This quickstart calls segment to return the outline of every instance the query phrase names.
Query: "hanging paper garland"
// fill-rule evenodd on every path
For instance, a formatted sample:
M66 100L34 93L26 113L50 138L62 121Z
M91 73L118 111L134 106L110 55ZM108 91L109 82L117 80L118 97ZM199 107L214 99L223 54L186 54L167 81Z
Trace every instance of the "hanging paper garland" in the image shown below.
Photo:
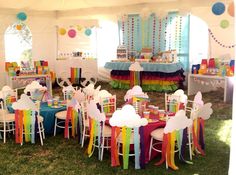
M74 38L76 35L76 31L74 29L70 29L68 32L68 36L71 38Z
M28 18L27 17L26 13L22 12L19 12L17 15L17 19L19 19L20 21L24 21Z
M65 35L66 33L66 29L62 28L59 29L59 34L61 35Z
M161 34L162 22L160 21L162 21L160 17L159 22L159 28L158 32L159 30L158 35L158 52L162 51L161 50Z
M229 27L229 21L227 20L222 20L220 23L220 27L224 29L228 27Z
M87 29L86 28L85 33L86 36L90 36L92 33L91 29Z
M216 43L220 45L221 47L228 48L233 48L236 46L234 45L228 45L222 44L218 39L217 40L215 36L209 28L208 31L210 35Z
M225 9L225 6L222 2L218 2L216 3L212 6L212 10L213 14L218 15L220 15L224 13Z
M233 17L234 17L234 2L231 2L228 7L228 14Z

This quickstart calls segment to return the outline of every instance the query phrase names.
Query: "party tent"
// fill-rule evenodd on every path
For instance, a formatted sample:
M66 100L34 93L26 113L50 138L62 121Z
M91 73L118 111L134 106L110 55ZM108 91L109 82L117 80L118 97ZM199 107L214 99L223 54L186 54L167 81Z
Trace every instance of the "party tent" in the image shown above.
M195 95L198 91L205 92L222 89L220 102L227 104L232 108L235 49L234 4L232 0L116 0L14 0L8 1L0 0L0 38L1 42L0 47L0 90L5 84L14 89L21 89L34 80L42 79L47 87L49 96L54 93L55 87L70 83L85 86L92 82L108 82L110 87L117 90L127 90L136 85L140 85L145 92L169 93L181 88L186 90L187 96Z

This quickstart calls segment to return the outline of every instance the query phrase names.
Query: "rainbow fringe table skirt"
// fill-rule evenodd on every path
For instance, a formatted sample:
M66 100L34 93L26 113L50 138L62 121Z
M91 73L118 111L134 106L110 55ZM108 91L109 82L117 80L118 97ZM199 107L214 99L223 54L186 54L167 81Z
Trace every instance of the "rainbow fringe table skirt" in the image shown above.
M184 72L183 68L179 70L171 73L159 72L154 72L146 71L140 72L140 85L144 91L150 91L167 92L171 92L183 87L183 83L185 79ZM111 72L111 76L112 80L110 83L113 88L124 89L130 89L130 88L132 82L132 78L129 70L112 70Z

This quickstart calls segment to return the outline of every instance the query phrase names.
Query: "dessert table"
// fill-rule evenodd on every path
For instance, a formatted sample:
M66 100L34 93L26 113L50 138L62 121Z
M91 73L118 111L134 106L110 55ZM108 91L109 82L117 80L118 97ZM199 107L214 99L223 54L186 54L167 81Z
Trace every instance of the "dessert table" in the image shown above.
M185 79L183 67L182 63L153 63L141 62L140 64L144 71L140 72L141 82L141 86L144 91L150 91L169 92L174 91L183 86L183 83ZM104 67L111 70L111 75L110 75L112 80L110 83L113 88L125 89L129 89L130 87L130 73L129 68L132 63L133 62L107 62Z

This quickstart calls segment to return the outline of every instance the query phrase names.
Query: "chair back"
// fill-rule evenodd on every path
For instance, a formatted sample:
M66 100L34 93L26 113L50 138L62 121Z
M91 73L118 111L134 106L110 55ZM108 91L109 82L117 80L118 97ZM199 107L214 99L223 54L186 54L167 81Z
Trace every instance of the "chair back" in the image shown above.
M77 87L74 87L71 85L67 86L64 86L62 90L63 94L63 99L66 100L71 100L73 98L74 94L77 89Z
M122 135L122 139L123 163L123 167L124 169L128 169L128 160L130 148L131 140L131 134L133 134L133 137L132 144L134 144L135 160L135 169L140 169L140 167L146 163L141 161L146 159L142 157L140 160L140 152L143 156L145 151L146 150L140 149L140 145L144 145L142 138L140 141L140 135L143 136L143 131L142 126L146 126L148 122L146 118L141 118L136 112L133 106L128 104L129 105L124 105L121 110L116 110L113 114L109 121L110 125L112 126L111 155L112 162L112 166L116 166L120 165L120 163L118 157L118 149L116 143L117 143L117 139L119 135Z
M4 101L0 101L0 117L3 121L4 123L5 121L5 115L6 113L5 108L3 102Z
M31 141L31 143L35 143L35 136L37 132L38 132L40 127L39 116L39 104L37 103L35 104L30 98L30 97L23 93L18 101L13 103L12 106L12 107L15 111L15 131L16 143L24 144L23 143L23 133L25 136L25 141L27 142ZM39 132L41 143L42 145L42 137L41 132Z
M95 101L94 100L90 100L87 104L87 112L89 120L90 132L90 138L88 147L87 152L90 158L90 155L91 157L94 151L96 139L97 141L97 147L99 148L98 159L101 160L102 160L101 155L101 149L100 149L102 146L102 140L104 140L104 127L106 118L104 113L100 112L100 111L97 107L97 105Z
M24 90L24 93L29 96L32 100L37 100L42 101L43 98L47 90L47 87L46 86L42 86L38 81L33 81L29 84L28 84Z
M17 93L18 95L17 89L12 89L8 86L4 86L1 91L0 94L0 98L2 98L4 107L4 109L7 109L7 106L11 105L13 102L17 101Z
M38 117L38 112L30 110L15 110L15 132L16 143L24 144L23 143L23 133L25 136L25 142L28 142L35 143L35 133L38 131L36 130L39 126Z
M161 164L167 160L167 166L175 170L179 169L178 168L175 164L175 159L174 161L175 153L175 148L176 144L175 144L177 141L177 145L179 152L179 157L183 162L190 163L184 159L184 153L188 138L187 134L187 130L192 124L193 123L191 119L188 119L184 110L179 110L175 115L174 117L169 118L169 120L167 120L166 125L164 129L163 141L162 146L162 159L155 165L159 165Z
M180 99L181 97L177 95L169 94L165 93L165 110L168 112L177 112L179 110L180 104Z
M100 98L101 112L105 113L107 116L110 116L115 112L116 108L116 95L112 95L111 97L106 97Z
M65 138L69 138L69 123L71 123L72 137L75 137L77 129L78 119L78 111L75 107L71 106L68 106L67 109L67 111L65 123L64 136Z

